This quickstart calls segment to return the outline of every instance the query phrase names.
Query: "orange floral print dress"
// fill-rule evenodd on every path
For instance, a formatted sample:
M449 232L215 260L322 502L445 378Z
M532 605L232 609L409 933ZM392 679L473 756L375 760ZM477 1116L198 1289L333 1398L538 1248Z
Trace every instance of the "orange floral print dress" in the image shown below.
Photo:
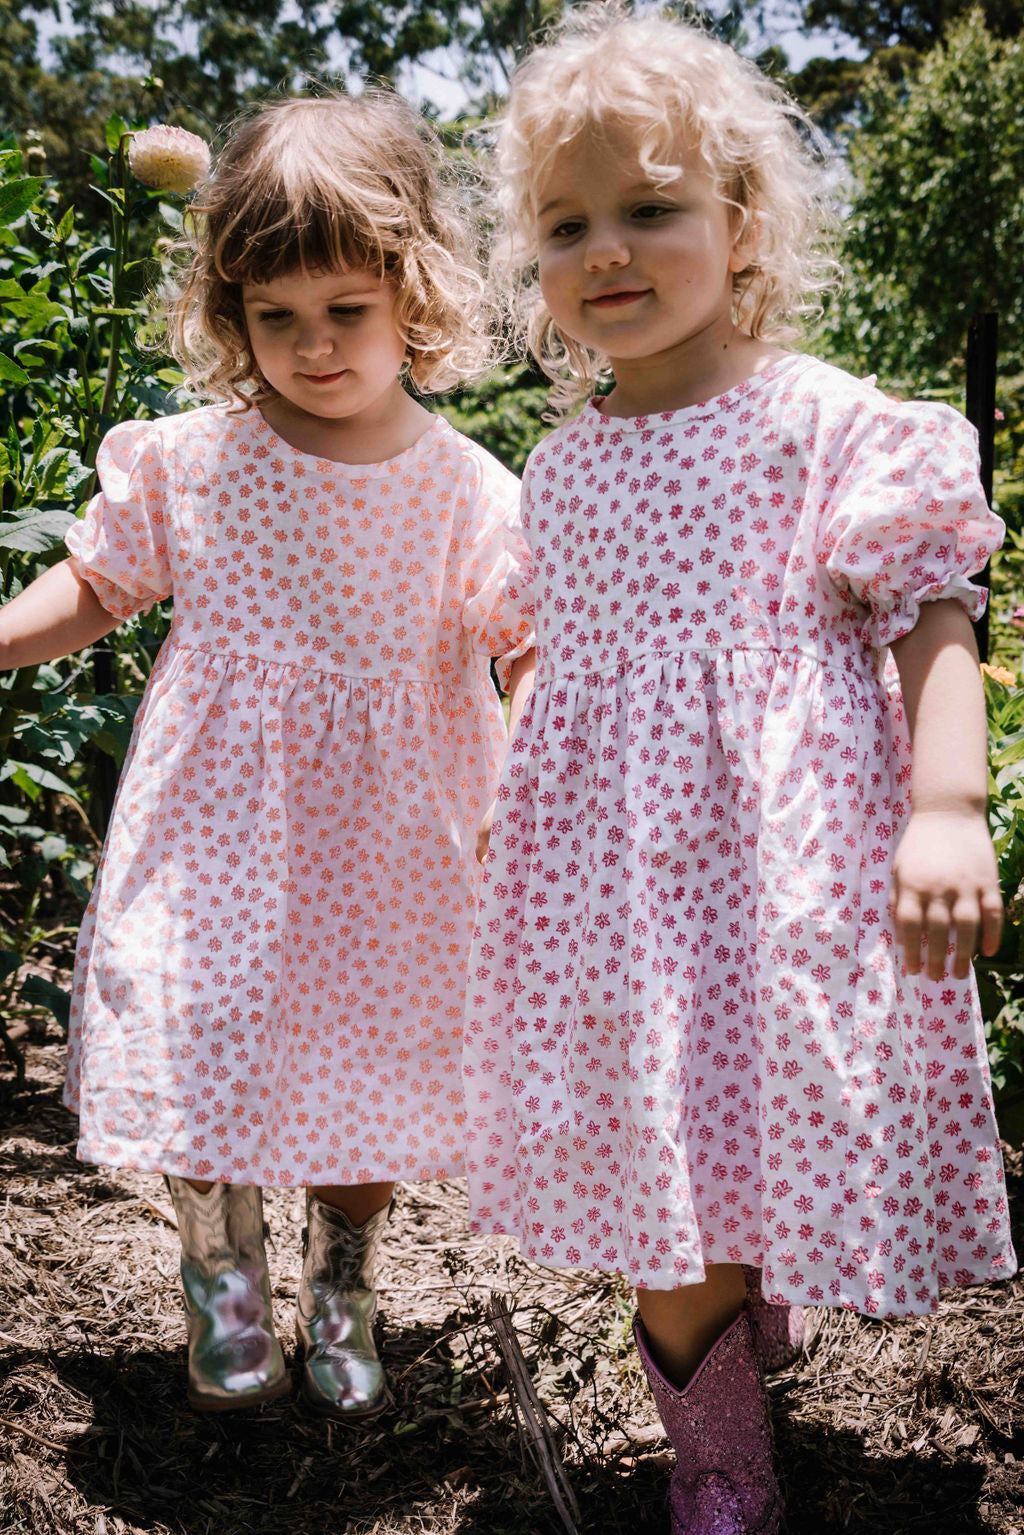
M461 1023L478 876L475 829L494 792L506 740L501 708L489 677L489 656L512 660L532 643L516 479L438 416L413 447L387 463L352 466L318 459L287 446L257 412L206 408L148 423L125 423L109 433L98 459L102 490L67 537L74 565L110 612L122 619L173 593L174 622L144 695L77 955L65 1101L80 1114L79 1156L87 1161L208 1179L278 1186L446 1177L462 1171Z

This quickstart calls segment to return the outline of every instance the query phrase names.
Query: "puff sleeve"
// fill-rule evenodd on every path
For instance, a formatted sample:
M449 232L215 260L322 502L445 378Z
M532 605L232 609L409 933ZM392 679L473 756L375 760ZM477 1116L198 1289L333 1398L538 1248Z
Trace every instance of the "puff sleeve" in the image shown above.
M874 408L859 411L832 466L826 515L823 519L818 554L837 589L866 607L866 638L879 648L889 645L916 627L921 602L951 598L961 602L973 620L983 612L988 593L970 581L1002 541L1005 530L1001 520L989 510L979 478L977 438L974 428L951 407L923 402L897 403L878 395Z
M147 609L172 591L172 577L166 540L166 502L168 478L162 460L160 422L126 422L112 428L100 446L96 462L101 489L88 505L81 520L69 529L65 539L75 571L92 587L103 608L121 620Z
M496 659L500 685L507 690L513 661L531 648L535 641L531 581L531 559L520 516L520 486L518 480L492 459L482 463L472 531L460 575L464 595L462 618L474 649Z

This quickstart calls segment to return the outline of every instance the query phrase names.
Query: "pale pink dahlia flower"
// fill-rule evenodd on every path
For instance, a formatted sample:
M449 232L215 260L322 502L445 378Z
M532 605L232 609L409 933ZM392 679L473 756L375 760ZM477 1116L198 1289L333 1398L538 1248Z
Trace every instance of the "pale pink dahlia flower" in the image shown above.
M206 141L179 127L160 124L132 135L128 151L129 164L135 177L144 184L170 193L187 194L208 174L210 166L210 151Z

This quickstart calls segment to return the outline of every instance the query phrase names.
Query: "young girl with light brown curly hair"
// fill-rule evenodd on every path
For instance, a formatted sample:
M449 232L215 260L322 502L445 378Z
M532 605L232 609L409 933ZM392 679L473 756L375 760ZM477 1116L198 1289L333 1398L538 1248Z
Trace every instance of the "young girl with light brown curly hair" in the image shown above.
M305 1399L314 1409L352 1419L379 1410L388 1394L373 1338L373 1263L396 1181L449 1177L462 1171L461 1015L477 885L476 829L493 793L507 735L488 660L500 657L507 676L530 644L529 617L519 583L518 481L415 397L469 376L487 361L483 289L458 205L444 187L429 130L396 96L375 95L286 102L260 110L235 129L190 211L192 260L169 300L170 339L196 390L215 403L155 421L115 426L97 456L101 490L67 538L70 555L0 613L0 665L20 668L95 642L126 617L173 596L175 618L144 695L77 957L66 1099L80 1114L80 1157L166 1175L178 1216L189 1340L189 1398L196 1408L218 1411L269 1400L290 1387L271 1317L260 1186L306 1186L307 1230L297 1320Z
M1003 533L980 488L974 431L948 406L896 403L873 386L790 348L789 320L830 276L820 253L820 177L798 109L752 64L695 28L662 17L629 17L614 3L576 8L516 73L496 155L507 275L535 355L576 412L533 451L524 476L523 527L531 550L538 680L520 721L499 790L470 981L465 1054L470 1202L474 1229L515 1234L532 1260L623 1274L637 1291L636 1345L678 1462L670 1491L673 1535L774 1535L782 1518L760 1370L806 1304L844 1306L878 1318L930 1312L942 1287L1009 1277L1015 1265L971 953L998 946L1002 905L986 818L985 714L970 621L985 599L971 580Z

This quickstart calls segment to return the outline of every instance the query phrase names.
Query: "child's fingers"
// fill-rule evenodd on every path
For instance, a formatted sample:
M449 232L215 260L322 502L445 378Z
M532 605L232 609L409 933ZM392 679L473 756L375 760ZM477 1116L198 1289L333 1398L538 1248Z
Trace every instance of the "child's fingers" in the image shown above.
M901 889L897 885L892 892L891 909L897 944L904 949L906 973L913 975L918 974L921 968L921 944L924 927L924 917L920 898L913 890Z
M981 911L981 938L980 949L982 954L990 956L996 953L1000 945L1002 935L1004 916L1003 903L999 889L985 891L982 895L980 903Z
M897 942L904 950L907 974L918 975L923 967L921 945L924 938L927 942L927 976L933 980L941 980L945 974L950 945L954 947L952 975L960 980L967 977L973 957L978 950L987 955L994 954L1000 945L1003 921L1003 908L998 892L985 892L980 896L961 896L950 906L948 897L934 896L926 902L916 892L902 891L891 906Z
M953 923L948 898L936 895L928 902L925 925L928 947L927 975L932 980L941 980L944 974ZM975 904L975 919L972 925L971 948L973 953L973 934L977 925L977 909Z
M955 943L953 974L957 979L964 979L969 973L971 961L977 949L981 908L978 898L964 896L955 902L952 913Z

